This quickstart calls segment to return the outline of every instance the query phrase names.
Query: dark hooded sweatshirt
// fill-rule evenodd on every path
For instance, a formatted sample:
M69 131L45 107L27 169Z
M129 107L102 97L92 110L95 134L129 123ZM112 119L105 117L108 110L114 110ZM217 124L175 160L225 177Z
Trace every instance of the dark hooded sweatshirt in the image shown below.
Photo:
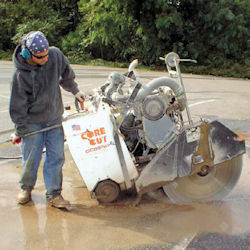
M13 56L14 65L16 67L11 84L11 94L9 110L12 121L15 123L16 133L19 137L20 136L33 131L29 131L27 124L43 124L54 120L60 117L64 111L63 107L60 86L75 95L79 90L76 82L74 81L75 75L67 59L59 49L55 47L50 47L48 60L44 66L32 66L27 63L20 54L21 50L21 46L17 46Z

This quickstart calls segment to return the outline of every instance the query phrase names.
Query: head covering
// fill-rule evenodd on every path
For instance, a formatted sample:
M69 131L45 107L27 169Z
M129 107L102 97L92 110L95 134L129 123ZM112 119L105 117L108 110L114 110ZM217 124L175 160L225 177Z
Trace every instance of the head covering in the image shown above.
M25 40L25 45L32 54L40 53L44 51L49 49L49 44L46 38L43 33L39 31L36 31L29 34L24 38Z

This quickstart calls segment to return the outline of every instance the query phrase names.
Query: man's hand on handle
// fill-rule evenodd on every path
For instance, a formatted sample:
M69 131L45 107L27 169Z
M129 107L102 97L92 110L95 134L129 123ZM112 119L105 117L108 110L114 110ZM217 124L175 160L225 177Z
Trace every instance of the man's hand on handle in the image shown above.
M84 108L85 94L83 92L79 91L79 92L75 94L75 98L77 99L80 104L81 109L83 110Z
M17 144L21 143L22 139L22 138L18 136L14 133L13 134L12 133L10 137L11 139L13 144Z

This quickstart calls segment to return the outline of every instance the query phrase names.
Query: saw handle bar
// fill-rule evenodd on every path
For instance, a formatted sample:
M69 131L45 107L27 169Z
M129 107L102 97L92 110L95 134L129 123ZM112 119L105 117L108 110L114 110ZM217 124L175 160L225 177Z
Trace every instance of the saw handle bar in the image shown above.
M58 123L60 124L56 124L52 126L44 128L39 130L33 131L29 133L25 134L19 137L23 138L34 135L40 133L44 132L57 128L62 127L62 123ZM1 143L0 144L3 144L8 142L12 142L12 139L9 139Z

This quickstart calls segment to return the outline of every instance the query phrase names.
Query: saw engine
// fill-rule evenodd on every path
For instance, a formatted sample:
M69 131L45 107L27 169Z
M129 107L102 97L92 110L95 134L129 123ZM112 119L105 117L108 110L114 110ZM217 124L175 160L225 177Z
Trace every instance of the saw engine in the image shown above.
M106 83L95 91L95 94L89 97L93 111L87 115L79 115L65 121L63 125L68 142L69 148L79 170L87 186L93 197L104 203L116 201L121 190L134 188L138 195L138 203L142 194L161 188L172 202L190 202L204 200L213 200L222 199L232 190L240 176L242 165L242 156L245 152L245 142L232 131L218 121L209 121L203 120L193 123L189 112L185 90L182 80L179 65L180 59L178 55L172 52L164 57L168 69L175 67L179 82L170 77L162 77L154 79L145 84L141 84L136 78L134 70L138 62L136 60L131 63L128 72L124 74L114 72L110 74ZM184 122L184 113L185 111L188 122ZM73 130L77 125L80 130Z

